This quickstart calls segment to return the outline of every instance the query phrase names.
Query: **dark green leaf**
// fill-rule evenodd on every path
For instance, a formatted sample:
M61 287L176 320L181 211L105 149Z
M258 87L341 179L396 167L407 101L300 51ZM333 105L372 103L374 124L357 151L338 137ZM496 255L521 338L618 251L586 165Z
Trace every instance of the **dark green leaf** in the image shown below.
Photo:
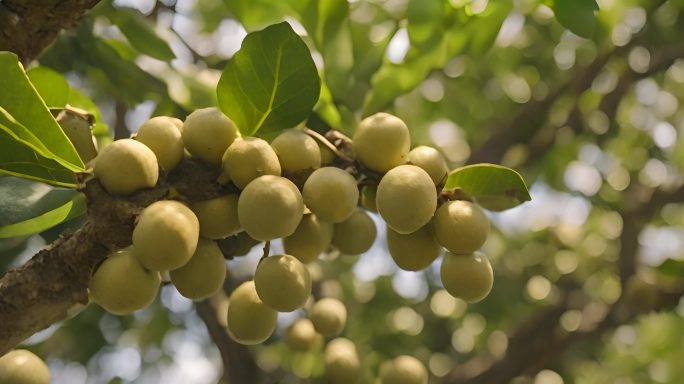
M410 0L408 5L407 14L407 28L410 42L413 47L423 50L431 47L438 43L443 34L443 26L442 21L445 11L445 3L441 0Z
M70 201L77 192L72 189L56 188L43 183L17 177L0 175L0 226L3 226L20 222L39 216Z
M226 67L218 84L217 91L219 105L222 111L234 121L243 135L253 135L260 129L264 134L295 126L306 119L318 99L320 91L320 81L314 62L306 45L287 22L283 22L269 27L261 31L251 33L246 36L240 49Z
M596 23L595 12L599 10L596 0L554 0L552 5L556 18L560 24L567 28L574 33L582 37L591 38L593 35Z
M65 106L68 100L70 88L68 83L61 74L47 67L34 67L26 72L29 79L49 108L50 107L55 107L60 108Z
M84 194L77 193L70 201L52 210L41 215L21 222L0 227L0 238L7 238L19 236L23 236L41 232L61 223L86 213L86 200Z
M113 23L117 25L132 46L139 52L154 58L164 61L169 61L174 59L175 55L166 40L159 36L152 26L139 11L129 8L116 8L109 6L110 9L106 14Z
M680 277L684 276L684 260L668 259L656 268L656 269L665 275L676 277Z
M476 164L454 169L449 175L444 188L447 190L460 189L470 196L476 199L477 203L486 209L494 211L501 211L512 208L525 202L531 200L528 190L522 177L519 173L512 169L502 166L491 164Z

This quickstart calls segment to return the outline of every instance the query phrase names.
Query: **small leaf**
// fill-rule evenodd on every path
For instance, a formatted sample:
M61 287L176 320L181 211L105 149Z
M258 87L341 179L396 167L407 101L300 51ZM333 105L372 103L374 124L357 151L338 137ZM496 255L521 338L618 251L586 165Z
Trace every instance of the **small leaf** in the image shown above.
M448 177L444 189L449 190L458 188L477 200L478 204L484 208L493 211L501 211L512 208L532 199L521 175L513 169L497 165L484 163L466 166L453 170Z
M29 79L49 108L50 107L56 107L60 108L66 106L70 91L70 87L68 83L61 74L47 67L34 67L26 72Z
M407 29L410 41L412 46L422 50L430 48L439 43L440 38L443 36L443 29L442 20L445 15L445 5L443 1L439 0L410 0L408 4L407 15Z
M109 5L104 7L108 18L119 28L133 48L139 52L159 60L166 61L172 60L176 57L166 40L159 36L148 20L146 20L142 13L134 9L125 7L117 8Z
M318 99L320 92L320 80L314 62L306 45L287 22L283 22L249 34L245 38L240 49L225 68L217 87L217 95L220 109L234 121L243 135L251 136L261 129L262 135L295 126L307 118Z
M21 222L3 226L0 227L0 238L6 238L29 235L41 232L57 225L61 223L79 216L86 212L86 200L84 194L77 193L70 201L52 210L41 215Z
M674 259L669 258L656 268L660 272L667 276L680 277L684 276L684 260L680 260Z
M554 0L552 8L559 23L574 33L585 38L592 38L596 24L595 11L600 10L596 0Z

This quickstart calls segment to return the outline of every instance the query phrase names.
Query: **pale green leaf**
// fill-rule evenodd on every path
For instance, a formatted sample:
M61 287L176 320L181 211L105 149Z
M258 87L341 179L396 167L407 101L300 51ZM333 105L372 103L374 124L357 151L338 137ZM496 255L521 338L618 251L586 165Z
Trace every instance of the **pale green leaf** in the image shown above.
M494 211L501 211L512 208L525 202L531 200L527 187L521 175L514 170L503 166L483 163L466 166L453 170L448 177L444 189L451 190L458 188L470 196L476 199L477 203L486 209Z

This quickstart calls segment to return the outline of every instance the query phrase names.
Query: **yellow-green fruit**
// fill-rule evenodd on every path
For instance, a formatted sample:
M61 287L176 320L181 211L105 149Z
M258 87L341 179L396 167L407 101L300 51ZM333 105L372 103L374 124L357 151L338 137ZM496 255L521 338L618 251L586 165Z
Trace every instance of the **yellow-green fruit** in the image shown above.
M409 152L407 160L409 164L415 165L425 170L433 181L436 186L444 179L448 172L448 167L444 156L435 148L427 146L418 146Z
M381 384L428 384L428 373L423 363L414 357L406 355L402 355L390 360L383 362L380 367L379 375Z
M241 225L250 237L262 241L266 241L291 235L296 229L303 216L304 208L303 200L300 192L292 182L285 178L277 176L268 175L259 177L247 185L240 195L238 203L238 217Z
M192 210L180 202L171 200L156 201L143 210L133 231L132 240L134 248L134 253L146 268L157 271L172 270L180 267L186 264L195 252L199 236L199 222Z
M226 150L238 136L237 129L233 122L219 110L216 108L205 108L196 110L186 117L182 131L182 136L185 147L191 155L200 159L212 165L219 166L223 155Z
M443 286L450 295L470 303L475 303L485 298L491 290L493 285L493 273L491 265L487 258L482 253L476 253L468 255L457 255L449 252L444 255L440 271L440 275Z
M189 262L179 268L169 272L171 281L182 295L190 299L197 300L209 297L221 289L226 276L226 268L225 259L217 244L212 240L200 238L195 252Z
M321 153L317 142L309 135L298 129L288 129L276 137L271 143L271 145L275 151L282 167L284 171L292 172L296 171L319 168L321 164Z
M432 221L434 233L439 243L453 253L466 255L472 253L480 248L486 240L490 229L489 221L481 208L474 203L462 200L456 200L447 202L438 208Z
M260 176L267 175L281 176L281 165L276 154L272 148L265 140L254 137L246 137L237 139L230 145L224 154L222 160L223 173L219 181L230 179L238 188L243 189L253 180Z
M392 169L384 175L378 186L376 201L378 211L389 227L401 234L406 234L414 232L429 222L434 215L437 204L437 194L435 186L430 177L422 168L412 165L401 165Z
M437 242L429 223L415 232L408 234L400 234L387 227L387 243L390 254L399 268L409 271L416 271L421 270L429 266L438 257L442 250L441 245Z
M410 147L410 136L409 131L405 123L397 117L386 113L381 112L373 115L362 120L355 132L353 138L353 148L358 160L367 167L378 172L384 173L397 166L405 163Z
M222 239L242 231L237 214L238 195L226 195L221 197L209 200L193 203L190 207L197 217L199 222L201 236L210 239Z
M333 238L331 243L341 252L345 254L354 255L363 253L369 250L375 240L377 234L377 230L375 224L370 216L366 212L356 209L348 219L340 223L335 224Z
M351 340L344 338L337 338L332 340L326 345L324 353L325 372L325 376L330 383L337 384L349 384L356 383L360 378L362 374L361 363L355 345Z
M373 212L377 212L376 197L377 199L377 186L371 185L367 185L362 188L360 195L360 202L361 206L368 210Z
M313 325L317 332L324 336L335 336L340 334L343 330L346 324L347 316L346 306L340 300L333 298L323 298L316 302L312 307L309 313L309 317Z
M91 295L94 301L109 312L118 315L125 315L130 314L151 304L156 297L161 281L159 272L149 270L143 266L133 253L130 247L108 256L98 268L92 277L89 286Z
M134 139L148 146L154 153L160 166L167 171L171 170L177 166L184 156L184 147L181 132L170 118L163 116L158 116L150 119L141 125Z
M95 159L94 174L109 193L120 195L128 195L145 188L151 188L156 185L158 178L158 164L157 159L153 151L145 145L132 139L121 139L113 142L103 148Z
M277 318L277 312L262 302L256 291L254 281L248 281L243 283L231 293L227 313L227 328L231 337L239 343L246 345L253 345L261 343L268 339L275 329Z
M320 143L321 142L316 142L319 147L321 159L321 165L327 165L332 164L335 158L335 153L329 148L325 145Z
M311 349L314 345L319 337L311 321L305 318L300 318L287 328L284 339L289 348L296 351L306 351Z
M344 221L351 215L358 203L359 194L355 178L345 171L335 167L323 167L313 172L306 181L303 187L302 195L306 206L322 220L334 223L338 223Z
M162 116L166 118L182 133L183 129L183 125L184 125L183 121L175 117L166 116Z
M43 360L30 351L22 349L8 351L5 355L0 357L0 383L5 384L49 384L50 380L50 373L48 367Z
M256 290L261 300L270 307L280 312L290 312L295 310L304 306L310 295L312 287L312 283L310 275L303 263L291 255L284 254L271 256L261 260L256 269L254 280Z
M321 220L314 214L308 214L303 216L302 220L293 234L287 237L283 238L283 244L286 253L295 257L305 264L313 261L330 245L333 234L333 224Z

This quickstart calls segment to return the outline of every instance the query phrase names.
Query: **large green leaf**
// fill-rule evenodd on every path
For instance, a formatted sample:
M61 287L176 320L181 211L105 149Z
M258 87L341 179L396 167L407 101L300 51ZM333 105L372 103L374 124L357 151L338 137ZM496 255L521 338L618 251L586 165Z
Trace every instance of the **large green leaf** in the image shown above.
M78 172L84 170L84 166L78 154L69 140L57 123L24 71L16 55L9 52L0 52L0 90L0 107L4 108L13 118L31 131L43 143L44 147L49 148L51 154L49 157L66 168Z
M304 120L310 113L320 94L320 81L314 62L306 45L287 22L283 22L249 34L245 38L240 49L226 66L217 87L217 95L220 109L234 121L243 135L253 135L258 131L264 134L295 126Z
M444 189L451 190L458 188L470 196L476 199L477 203L486 209L494 211L501 211L512 208L525 202L531 200L528 190L522 177L519 173L512 169L502 166L491 164L476 164L454 169L448 176Z
M159 36L148 20L137 10L130 8L116 8L104 2L106 14L111 21L116 24L129 42L138 52L163 61L169 61L174 59L175 55L166 40Z
M574 33L582 37L591 38L593 35L596 23L595 11L600 10L596 0L553 0L552 8L559 23Z
M49 108L50 107L55 107L60 108L65 106L68 100L70 91L70 87L68 83L61 74L47 67L34 67L27 71L26 73L29 79Z
M4 226L0 226L0 239L28 235L41 232L53 227L61 223L79 216L86 212L86 201L85 196L81 193L77 193L72 199L64 204L41 215L24 221Z

